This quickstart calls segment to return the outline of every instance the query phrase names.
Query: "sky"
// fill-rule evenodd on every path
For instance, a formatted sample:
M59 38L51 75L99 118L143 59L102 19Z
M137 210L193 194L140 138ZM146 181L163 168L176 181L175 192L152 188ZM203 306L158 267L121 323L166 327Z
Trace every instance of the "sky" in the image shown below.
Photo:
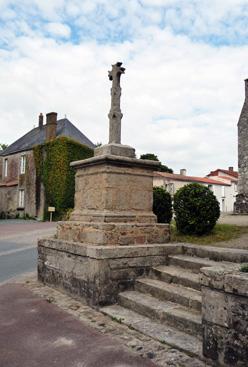
M66 117L73 123L94 143L100 142L104 144L108 142L108 114L110 107L110 83L107 72L115 62L122 61L126 71L121 80L122 89L121 106L123 115L122 124L122 143L135 147L137 156L144 153L153 153L176 173L182 168L186 168L189 175L203 176L217 168L237 167L237 123L244 100L244 79L248 78L248 0L31 0L0 0L0 143L10 144L38 124L38 113L58 112L58 118Z

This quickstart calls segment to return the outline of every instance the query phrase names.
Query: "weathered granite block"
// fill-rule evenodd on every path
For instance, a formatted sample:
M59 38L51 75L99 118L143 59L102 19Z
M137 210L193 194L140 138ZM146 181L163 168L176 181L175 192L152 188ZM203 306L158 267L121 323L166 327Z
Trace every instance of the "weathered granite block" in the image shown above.
M77 168L75 194L75 207L70 219L73 221L94 222L117 222L156 223L157 219L152 210L153 196L153 171L157 169L159 162L109 155L105 155L71 163L73 167Z
M86 299L89 304L97 306L116 302L118 293L123 290L132 287L137 277L149 272L150 268L155 265L166 264L168 255L182 252L181 245L173 245L169 244L161 245L116 246L93 246L50 238L46 239L40 240L38 244L38 278L43 282L65 290L69 293Z
M57 238L59 239L78 242L95 245L116 245L114 246L122 245L149 244L155 243L156 244L168 242L170 237L170 229L168 224L146 223L89 223L74 221L69 221L65 222L59 222L57 228Z
M204 356L213 360L224 366L238 366L243 367L247 366L248 356L248 274L239 272L240 265L231 266L221 266L202 269L202 309L203 331L203 352Z

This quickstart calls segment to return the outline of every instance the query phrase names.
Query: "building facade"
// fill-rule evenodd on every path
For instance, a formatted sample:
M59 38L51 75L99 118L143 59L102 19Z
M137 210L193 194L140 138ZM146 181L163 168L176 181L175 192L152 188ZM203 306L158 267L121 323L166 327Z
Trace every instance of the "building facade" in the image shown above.
M180 174L173 174L165 172L155 172L154 175L153 186L161 186L165 188L171 195L175 194L177 190L188 184L193 183L198 183L208 187L212 191L216 197L220 205L221 212L226 213L233 211L233 204L235 199L233 196L233 187L231 181L227 179L219 179L207 177L203 177L187 176L185 168L184 170L180 170Z
M0 217L4 218L7 217L12 218L26 216L42 218L43 216L45 201L44 187L37 182L37 176L33 148L38 145L42 144L58 137L67 137L90 148L94 149L94 144L79 130L67 119L57 120L57 113L51 112L46 115L46 124L43 124L43 115L40 113L38 126L27 133L0 153Z

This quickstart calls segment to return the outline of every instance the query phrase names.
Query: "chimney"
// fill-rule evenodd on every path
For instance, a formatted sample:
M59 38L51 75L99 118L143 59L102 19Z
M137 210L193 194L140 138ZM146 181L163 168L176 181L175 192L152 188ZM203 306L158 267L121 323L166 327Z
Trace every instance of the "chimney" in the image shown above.
M38 125L41 130L43 126L43 115L41 112L39 116L39 121Z
M245 98L248 99L248 79L245 79Z
M57 120L57 113L55 112L51 112L46 114L46 141L49 141L56 138Z
M232 166L228 168L228 172L229 171L233 172L234 170L234 168Z
M186 176L186 171L187 173L186 169L180 169L180 175Z

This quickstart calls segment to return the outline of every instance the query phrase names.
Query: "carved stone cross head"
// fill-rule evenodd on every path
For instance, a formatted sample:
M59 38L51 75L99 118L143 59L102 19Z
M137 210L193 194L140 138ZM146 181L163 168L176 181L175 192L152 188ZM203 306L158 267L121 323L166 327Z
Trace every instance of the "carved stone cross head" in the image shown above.
M116 64L112 65L112 70L108 72L109 79L115 83L115 79L117 81L120 81L120 75L125 73L125 69L126 68L122 67L121 68L122 62L117 62Z

